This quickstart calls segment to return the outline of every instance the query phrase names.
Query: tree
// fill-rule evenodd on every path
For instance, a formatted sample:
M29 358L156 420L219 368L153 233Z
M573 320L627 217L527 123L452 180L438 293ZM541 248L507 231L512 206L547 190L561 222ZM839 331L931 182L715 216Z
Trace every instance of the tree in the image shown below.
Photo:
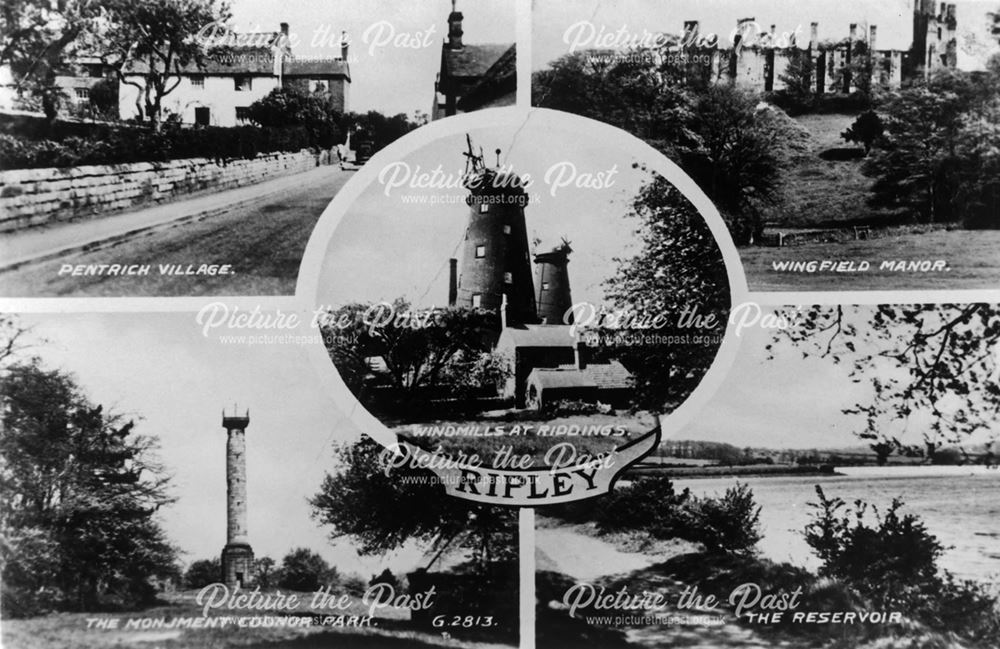
M714 202L726 220L737 243L749 243L762 232L764 210L780 203L783 127L766 111L758 110L759 97L732 86L693 80L677 68L657 64L656 51L640 50L630 57L603 57L599 51L576 52L560 58L532 76L532 89L535 105L579 114L617 126L646 141L672 159L688 173Z
M474 563L482 568L493 562L515 559L517 549L517 513L513 508L482 505L470 501L446 496L443 489L430 472L402 467L387 471L380 457L388 451L373 440L366 438L355 443L339 446L335 452L340 472L326 475L319 491L310 501L313 515L321 524L330 526L332 538L347 536L356 542L359 553L370 554L389 552L410 540L428 542L434 550L442 552L449 548L464 548L472 553Z
M187 587L199 589L210 584L220 582L222 573L221 559L217 557L210 559L205 559L194 561L189 567L184 576L184 582Z
M383 148L426 122L426 114L423 119L418 112L412 121L403 113L387 116L375 111L370 111L366 113L346 113L341 120L341 128L343 132L351 132L354 141L371 141L373 153Z
M996 349L1000 339L1000 306L987 304L945 305L921 304L917 305L839 306L813 306L801 311L787 310L782 314L796 325L776 334L775 343L789 342L805 354L843 365L852 381L872 385L869 398L845 409L845 413L863 418L863 428L856 434L870 445L883 462L894 449L923 458L943 444L960 444L978 431L992 431L1000 401L1000 384L997 380ZM920 421L920 426L906 426L909 421Z
M40 99L42 110L50 122L55 119L64 94L55 83L57 72L64 66L67 53L82 34L93 28L101 13L101 2L94 0L62 0L55 2L20 0L7 0L0 11L0 66L8 66L14 78L15 89Z
M347 385L364 404L366 399L365 380L370 373L369 358L381 356L387 371L385 377L400 392L412 394L420 388L431 388L439 385L448 377L449 367L458 362L462 354L473 361L491 351L488 333L496 322L496 314L480 309L452 308L412 313L410 303L401 297L390 304L350 304L330 312L326 321L331 324L322 327L330 356ZM493 375L492 368L484 363L484 375ZM413 318L427 321L420 326L412 326ZM412 318L398 317L409 313Z
M779 77L784 85L783 89L775 93L777 101L789 110L797 113L806 112L814 107L816 98L815 91L814 64L811 50L803 50L796 47L788 49L788 62L783 72Z
M0 437L0 487L5 495L0 504L0 549L3 568L3 602L12 615L27 615L53 607L89 610L102 606L132 606L150 601L155 591L150 579L176 575L175 549L168 543L155 515L158 509L172 501L167 492L168 478L156 459L153 440L133 433L134 425L88 402L71 376L57 370L46 370L36 358L8 366L0 377L0 394L4 394L3 427Z
M864 147L866 156L870 153L873 146L877 140L883 136L885 130L882 120L875 111L869 110L859 115L849 128L840 135L845 141L850 142L861 143Z
M254 564L257 582L261 588L266 589L270 588L276 580L274 570L275 562L273 558L267 556L256 558Z
M137 106L146 119L158 129L161 121L162 100L180 85L182 71L191 65L202 67L209 49L195 34L212 23L221 24L230 18L228 5L214 0L159 0L155 2L135 2L131 0L104 0L107 29L102 36L110 55L118 63L118 78L121 83L135 87L138 93ZM125 74L142 76L142 82L128 78Z
M873 204L910 209L917 220L925 222L947 222L964 218L975 224L996 226L995 208L998 204L997 155L995 147L1000 140L1000 111L996 99L1000 84L1000 71L992 68L985 74L975 76L956 71L942 71L928 82L920 82L895 94L884 107L885 136L865 167L865 172L875 178L872 200Z
M286 589L305 592L316 591L321 587L334 584L337 579L337 571L333 568L318 554L304 547L300 547L292 550L283 558L278 579L278 586Z
M643 245L634 257L618 261L617 273L606 282L606 296L615 306L646 314L666 313L675 321L685 309L695 309L700 317L713 318L717 325L699 333L718 336L711 344L660 344L625 347L621 360L635 377L635 406L661 413L671 411L683 402L700 381L714 360L728 315L730 301L728 279L721 253L711 231L702 217L679 191L661 177L657 176L640 190L633 202L631 216L639 221L637 230ZM677 333L691 334L692 330Z
M341 116L328 93L304 93L292 88L275 88L266 96L252 103L249 107L249 115L251 120L260 126L277 128L295 126L303 126L308 130L312 144L317 147L327 149L343 141L343 134L338 125Z

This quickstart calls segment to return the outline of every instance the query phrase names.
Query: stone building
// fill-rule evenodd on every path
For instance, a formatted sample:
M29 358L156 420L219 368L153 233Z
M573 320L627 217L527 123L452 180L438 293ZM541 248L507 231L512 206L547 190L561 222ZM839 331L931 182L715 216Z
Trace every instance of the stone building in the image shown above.
M452 0L452 10L448 18L448 36L442 46L440 69L434 86L434 102L430 112L431 120L488 107L514 105L516 98L516 49L514 43L470 44L464 42L462 26L464 15L456 9L456 0Z
M786 87L784 77L793 63L805 59L810 81L816 94L853 92L864 85L863 80L853 76L858 69L869 69L875 87L898 88L907 80L929 76L939 69L957 67L956 5L944 3L936 7L934 0L914 0L911 47L907 50L879 48L877 24L861 30L858 24L851 24L848 33L832 41L820 41L819 22L811 23L808 43L799 43L797 34L778 34L775 24L764 30L752 17L739 19L729 41L702 37L699 21L685 21L679 48L695 63L685 64L685 75L700 75L708 82L729 82L763 92L780 91ZM861 57L870 57L867 66L852 65Z
M309 59L296 57L288 46L289 23L281 23L279 32L259 32L240 34L242 44L210 52L202 62L191 61L182 67L174 89L163 98L162 110L179 115L182 122L201 125L233 126L248 122L248 107L277 88L283 87L312 92L328 92L341 112L348 110L351 80L346 39L342 38L341 57L337 59ZM146 83L143 73L149 69L144 63L136 61L124 71L124 80L119 89L119 111L122 119L137 117L144 111L141 87Z

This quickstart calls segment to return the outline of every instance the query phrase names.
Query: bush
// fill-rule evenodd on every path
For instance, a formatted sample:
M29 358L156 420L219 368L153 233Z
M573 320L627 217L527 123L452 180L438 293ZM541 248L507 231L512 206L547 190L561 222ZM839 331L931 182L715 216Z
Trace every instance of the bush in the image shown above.
M218 161L240 158L252 159L258 155L279 152L298 151L310 147L311 139L306 127L263 128L254 126L185 128L172 124L158 132L147 129L124 128L95 131L92 138L70 136L58 141L48 140L26 140L10 135L0 134L0 170L12 169L119 164L141 162L163 162L175 159L206 157Z
M692 523L687 539L703 543L708 553L743 554L752 552L756 544L762 537L759 520L761 507L756 504L752 491L747 484L738 484L726 490L722 498L703 498L694 500L689 506L692 516Z
M816 485L819 503L809 503L817 510L805 531L806 540L823 562L819 574L842 580L871 602L874 607L889 610L905 610L913 618L938 631L954 632L975 640L990 638L1000 634L1000 613L995 600L984 589L972 582L957 580L945 571L939 571L937 561L944 549L936 537L928 532L918 515L898 513L903 501L895 498L884 514L861 500L856 500L852 509L840 498L827 499L821 487Z
M710 554L744 554L752 552L756 543L761 539L759 520L760 507L755 503L752 492L746 484L740 484L727 490L722 498L694 498L687 489L677 494L670 477L642 477L624 487L615 490L605 497L546 508L546 514L574 523L594 521L600 532L640 531L660 539L678 538L702 544Z
M184 582L187 588L198 589L221 580L222 571L220 558L198 560L193 562L184 575Z
M882 120L875 111L869 110L856 117L857 118L848 129L841 133L841 137L847 142L852 143L859 143L863 145L865 153L868 154L874 145L885 133L885 128Z
M576 415L588 415L600 413L600 407L595 403L579 400L560 399L545 405L543 414L548 417L560 417Z
M297 548L288 553L283 559L279 575L277 579L279 587L291 590L307 592L315 591L323 586L334 585L337 580L337 572L320 555L305 548Z

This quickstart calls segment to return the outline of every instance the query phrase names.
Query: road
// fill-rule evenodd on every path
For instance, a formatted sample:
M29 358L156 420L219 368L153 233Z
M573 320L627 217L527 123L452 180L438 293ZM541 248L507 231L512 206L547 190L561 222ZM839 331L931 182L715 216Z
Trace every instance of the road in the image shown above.
M262 295L290 295L294 293L300 261L313 227L328 204L353 173L331 166L300 174L281 188L253 201L238 203L241 194L253 195L253 187L232 190L234 208L163 225L90 248L27 264L0 273L0 295L7 297ZM124 267L150 265L150 273L142 275L118 275L98 274L74 276L66 272L66 266L80 266L118 263ZM227 275L187 274L207 271L213 266L230 266ZM171 266L169 273L162 273L160 266ZM183 201L178 203L178 213L183 211Z

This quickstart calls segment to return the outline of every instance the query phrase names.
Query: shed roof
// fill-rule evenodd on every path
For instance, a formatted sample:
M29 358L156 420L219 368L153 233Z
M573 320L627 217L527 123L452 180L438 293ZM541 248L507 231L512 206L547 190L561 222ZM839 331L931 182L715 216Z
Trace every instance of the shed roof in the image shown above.
M581 371L593 380L597 387L604 389L616 389L632 387L632 375L621 363L615 360L612 360L606 363L597 363L589 364Z
M528 383L535 382L543 389L594 388L599 387L592 378L582 371L574 369L549 369L535 368L528 376Z
M515 347L575 347L579 342L579 334L569 325L525 325L520 327L507 327L502 331L498 345L502 343L510 344Z

